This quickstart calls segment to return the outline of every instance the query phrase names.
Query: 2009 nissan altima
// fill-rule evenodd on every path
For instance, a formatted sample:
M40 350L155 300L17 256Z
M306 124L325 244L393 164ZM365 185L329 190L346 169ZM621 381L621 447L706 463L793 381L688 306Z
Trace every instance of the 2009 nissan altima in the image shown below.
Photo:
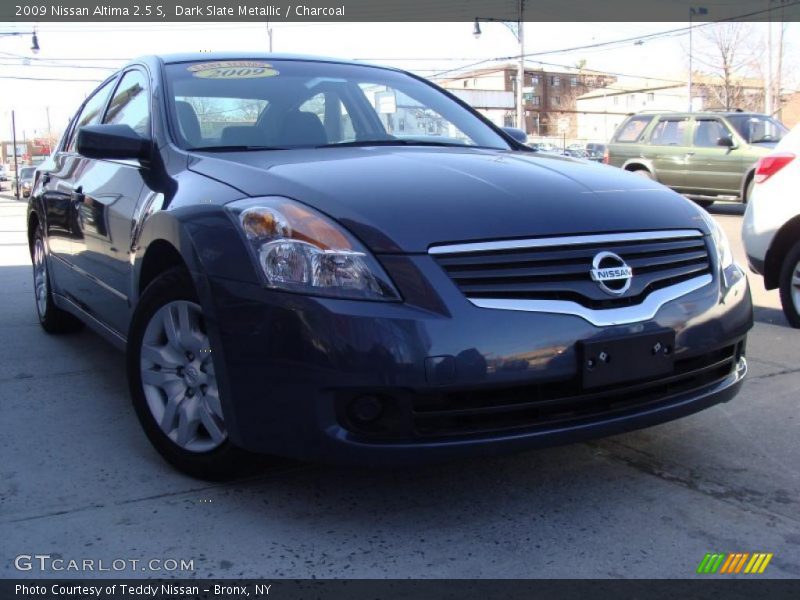
M753 319L749 289L722 231L706 213L666 187L607 166L537 153L437 86L402 71L328 59L279 56L197 54L137 59L100 85L80 107L55 154L37 172L27 215L38 315L45 331L56 334L87 324L126 351L129 386L136 412L151 442L170 463L193 476L215 478L233 474L252 452L335 462L388 465L516 450L622 432L674 419L734 397L746 373L745 340Z

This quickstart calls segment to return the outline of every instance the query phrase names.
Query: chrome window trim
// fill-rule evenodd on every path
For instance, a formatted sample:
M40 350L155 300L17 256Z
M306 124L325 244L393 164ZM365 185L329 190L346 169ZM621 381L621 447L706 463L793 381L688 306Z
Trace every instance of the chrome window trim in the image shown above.
M431 246L427 252L432 255L443 255L463 253L483 252L564 246L569 246L664 239L677 239L703 237L703 232L696 229L683 229L679 230L669 230L623 233L596 234L572 236L479 242Z
M653 292L646 297L643 302L637 305L608 309L591 309L572 301L550 300L502 299L466 298L470 303L481 308L570 315L580 317L596 326L624 325L652 319L663 305L712 283L713 277L709 273Z

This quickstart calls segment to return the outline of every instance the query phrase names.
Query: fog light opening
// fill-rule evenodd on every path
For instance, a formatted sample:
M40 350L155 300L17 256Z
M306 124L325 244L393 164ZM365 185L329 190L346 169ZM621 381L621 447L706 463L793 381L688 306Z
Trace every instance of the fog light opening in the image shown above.
M366 424L373 423L381 417L384 411L384 403L380 398L370 395L355 398L350 404L349 411L354 422L361 424Z

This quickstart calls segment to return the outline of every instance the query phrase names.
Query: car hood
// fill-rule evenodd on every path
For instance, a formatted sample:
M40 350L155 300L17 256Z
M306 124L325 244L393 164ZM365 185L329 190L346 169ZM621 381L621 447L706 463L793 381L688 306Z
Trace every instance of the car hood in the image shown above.
M685 228L707 229L695 205L660 184L605 165L536 153L436 147L346 147L338 148L191 154L189 169L235 187L248 196L279 195L299 200L338 220L376 253L422 253L435 244L472 241L588 233Z

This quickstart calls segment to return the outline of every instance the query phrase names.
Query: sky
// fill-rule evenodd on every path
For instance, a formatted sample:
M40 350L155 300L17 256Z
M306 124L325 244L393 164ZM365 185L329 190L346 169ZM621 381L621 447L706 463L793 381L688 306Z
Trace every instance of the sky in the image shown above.
M16 113L18 139L41 136L47 133L49 112L50 130L60 132L83 99L100 81L131 58L144 54L203 51L268 51L267 25L263 22L233 23L0 23L0 32L37 30L41 50L36 56L30 52L31 36L0 36L0 140L11 138L11 109ZM518 43L510 31L501 23L483 23L480 39L472 37L473 23L315 23L283 22L273 24L273 51L359 59L404 68L426 76L488 59L518 55ZM528 65L535 68L544 60L543 68L556 69L586 60L585 67L636 77L686 78L689 35L684 31L647 40L637 45L633 41L577 50L568 49L688 27L688 23L529 23L525 24L526 53L549 53L528 59ZM790 23L786 32L788 62L800 45L800 23ZM766 24L753 24L754 40L766 39ZM45 79L65 79L90 81L49 81Z

